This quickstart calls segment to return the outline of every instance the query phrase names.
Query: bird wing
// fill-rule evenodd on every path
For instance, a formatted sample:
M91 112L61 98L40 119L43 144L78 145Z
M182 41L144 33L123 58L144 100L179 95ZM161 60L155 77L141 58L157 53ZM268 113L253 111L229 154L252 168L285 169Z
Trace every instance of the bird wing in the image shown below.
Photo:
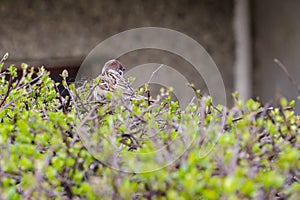
M143 100L148 100L148 98L144 96L140 95L137 95L135 91L131 86L129 81L123 77L116 73L106 73L104 74L99 76L99 77L101 81L100 82L95 89L94 94L96 98L96 100L102 100L106 97L107 93L115 92L115 90L120 89L122 92L122 94L125 99L134 100L140 100L145 99Z

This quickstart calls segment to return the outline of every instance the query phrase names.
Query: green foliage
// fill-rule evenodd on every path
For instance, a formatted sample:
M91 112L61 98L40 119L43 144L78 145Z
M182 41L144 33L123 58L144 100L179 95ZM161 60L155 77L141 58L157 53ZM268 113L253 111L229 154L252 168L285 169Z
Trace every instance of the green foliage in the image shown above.
M182 132L194 136L192 146L187 147L185 153L170 165L156 171L138 174L122 173L110 168L94 158L86 149L77 133L78 118L82 108L76 107L72 96L63 97L58 93L57 85L51 80L47 71L42 68L34 69L23 64L21 68L22 76L17 78L17 68L13 66L0 72L0 184L0 199L60 199L64 198L91 199L251 199L273 199L277 197L296 199L300 196L300 187L298 182L300 162L300 117L293 112L294 101L281 100L279 108L268 108L253 99L243 103L235 93L236 106L228 110L224 106L213 107L211 98L199 98L196 103L181 111L177 102L171 102L166 91L166 98L161 100L160 106L155 107L149 112L149 106L146 100L142 102L137 101L127 108L122 104L111 104L115 97L108 93L109 103L100 103L96 110L101 125L97 131L105 136L115 136L117 142L128 147L133 147L133 138L124 140L124 134L137 127L129 127L130 123L139 119L140 126L157 134L158 139L167 143L174 140ZM148 152L153 150L153 140L136 136L137 143L134 151ZM154 161L147 165L131 164L137 167L151 168L156 166ZM63 84L69 92L74 91L74 85L68 85L65 80ZM88 95L93 84L86 84L86 95ZM160 123L155 117L157 113L165 123ZM61 76L65 78L69 75L65 70ZM3 62L8 56L1 60L1 68ZM97 142L98 137L93 136Z

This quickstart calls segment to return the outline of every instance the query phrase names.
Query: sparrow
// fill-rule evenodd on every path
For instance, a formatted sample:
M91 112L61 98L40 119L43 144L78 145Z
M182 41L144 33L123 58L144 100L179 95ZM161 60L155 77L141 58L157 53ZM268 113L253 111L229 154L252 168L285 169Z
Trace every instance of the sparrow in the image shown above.
M104 99L105 99L107 93L114 93L117 89L121 90L122 94L122 97L124 97L126 101L127 99L131 100L135 99L137 100L146 99L146 97L139 95L137 95L135 91L131 86L129 81L123 77L124 72L126 68L122 65L120 61L113 59L114 60L110 60L105 63L101 73L98 77L100 80L94 91L94 96L96 101L100 101Z

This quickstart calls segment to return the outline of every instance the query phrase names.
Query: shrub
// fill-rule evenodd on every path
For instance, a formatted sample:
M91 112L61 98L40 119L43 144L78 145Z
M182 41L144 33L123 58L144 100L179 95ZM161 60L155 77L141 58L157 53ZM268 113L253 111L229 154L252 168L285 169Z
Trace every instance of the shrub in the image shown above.
M253 100L243 102L234 94L235 104L230 110L223 106L214 107L210 97L199 97L196 103L181 111L176 102L171 102L166 91L160 103L150 109L147 101L128 104L121 101L117 94L106 102L96 102L84 105L76 103L76 99L84 103L92 84L87 84L82 87L82 94L76 94L74 85L66 83L66 73L61 74L64 78L63 85L70 93L65 97L61 96L58 90L58 83L53 82L44 68L34 69L22 64L22 75L18 78L17 67L11 66L6 70L2 70L4 58L0 64L0 120L0 178L1 184L0 199L73 199L240 199L267 199L282 198L297 199L300 195L299 175L300 159L300 117L293 112L294 101L288 102L283 98L279 107L271 108ZM155 145L154 140L167 144L183 134L193 135L192 145L186 147L184 153L172 163L158 170L152 171L147 170L156 168L157 158L151 158L147 165L136 163L129 164L130 169L139 168L137 171L149 171L144 173L127 173L110 168L113 167L122 167L122 162L109 166L105 165L104 154L88 152L78 134L78 127L89 136L90 148L99 145L104 137L114 137L117 145L123 145L123 151L140 152L152 151ZM83 112L83 108L89 111L96 105L94 112L98 117L91 119L90 123L97 121L99 129L92 131L98 133L94 139L88 121L81 121L87 119L89 112ZM146 135L154 131L154 137L144 137L124 134L137 129L139 133L144 131ZM167 151L171 155L177 149L173 147ZM103 151L108 147L102 146Z

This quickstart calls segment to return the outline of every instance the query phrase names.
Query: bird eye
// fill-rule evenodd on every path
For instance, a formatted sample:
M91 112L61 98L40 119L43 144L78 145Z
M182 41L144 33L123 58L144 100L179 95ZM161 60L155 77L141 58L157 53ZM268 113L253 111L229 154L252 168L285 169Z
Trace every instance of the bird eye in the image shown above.
M125 71L125 66L124 68L121 64L120 69L121 71Z
M118 71L120 75L123 75L123 71L121 69Z

